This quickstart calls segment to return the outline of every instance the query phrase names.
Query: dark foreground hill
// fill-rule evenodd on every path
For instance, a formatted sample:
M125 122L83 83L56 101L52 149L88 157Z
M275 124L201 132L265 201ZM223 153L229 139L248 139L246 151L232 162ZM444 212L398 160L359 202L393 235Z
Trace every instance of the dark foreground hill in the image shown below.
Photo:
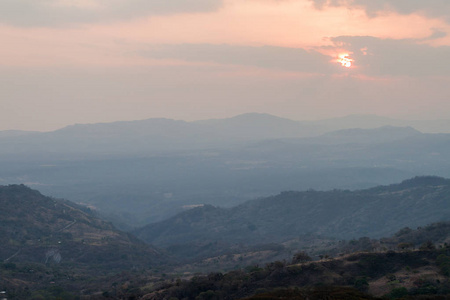
M277 260L284 261L292 259L294 254L300 252L307 253L312 260L319 260L325 257L338 257L358 252L379 252L420 249L431 244L442 245L450 244L450 222L439 222L415 229L404 227L392 236L379 239L373 239L366 237L349 240L341 240L313 235L304 235L282 243L275 243L254 245L215 243L206 242L201 244L173 246L166 249L169 253L177 255L179 261L185 261L186 263L175 268L177 273L191 274L229 271L254 265L263 265Z
M336 259L327 259L316 262L288 262L276 261L263 266L255 266L222 274L217 272L204 276L196 276L189 280L173 283L167 282L143 298L152 300L167 299L243 299L282 299L317 300L330 299L334 300L371 299L449 299L450 293L450 282L449 278L450 262L450 248L444 246L438 250L432 248L412 251L373 253L356 253Z
M207 275L197 275L187 280L169 280L164 283L156 284L143 298L155 300L162 299L236 299L259 300L278 299L305 300L400 299L445 300L450 298L450 222L443 222L416 229L404 228L392 236L377 240L365 238L349 241L336 241L332 247L336 257L330 259L328 255L322 255L320 260L312 261L311 252L312 248L298 248L290 257L266 263L256 263L228 272L222 272L217 268ZM224 256L211 259L220 261L227 258ZM328 247L326 242L324 249Z
M215 242L254 244L280 242L306 234L312 234L345 239L359 238L363 236L372 237L387 236L404 227L415 227L450 219L450 180L437 177L417 177L398 184L357 191L336 190L324 192L316 191L292 192L284 192L276 196L250 201L230 209L219 208L208 205L181 213L165 221L148 225L136 231L138 236L150 243L161 246L170 246L190 243Z
M25 298L26 294L21 294L27 288L34 289L51 286L56 287L63 286L69 289L77 290L96 283L101 278L106 282L105 276L114 276L120 272L136 269L151 269L166 261L166 257L153 247L145 244L131 235L115 229L111 224L96 217L85 207L78 206L70 202L46 197L38 192L23 185L12 185L8 186L0 186L0 205L1 209L0 220L0 275L0 288L15 292Z

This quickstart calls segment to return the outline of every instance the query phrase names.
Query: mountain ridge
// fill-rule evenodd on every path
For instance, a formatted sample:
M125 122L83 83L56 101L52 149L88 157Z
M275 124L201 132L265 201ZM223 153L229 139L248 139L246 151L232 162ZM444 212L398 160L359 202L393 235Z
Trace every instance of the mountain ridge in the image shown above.
M250 243L279 242L305 234L315 234L347 239L361 236L378 237L389 235L406 226L420 226L450 218L450 179L424 176L411 179L398 184L354 191L339 190L320 192L321 191L284 192L278 195L249 201L235 207L227 209L210 206L198 207L182 213L162 222L150 224L134 232L144 240L162 246L205 240L220 241L232 243Z
M138 254L143 256L138 260L150 264L158 265L166 259L160 251L153 247L146 244L129 234L119 231L110 223L97 218L88 208L67 201L44 196L38 191L22 185L0 186L0 206L2 210L0 217L0 238L2 245L0 252L0 259L7 262L23 262L48 263L51 257L56 264L63 263L94 264L100 267L107 267L113 269L120 269L125 266L132 267ZM120 255L128 253L130 259L120 259Z
M0 137L2 137L2 133L14 135L18 135L30 133L47 133L82 127L87 127L111 125L115 126L122 125L141 124L151 122L171 121L179 123L190 124L204 124L227 123L235 121L250 122L276 121L294 124L299 124L322 127L322 130L333 131L333 127L337 130L355 128L360 128L364 129L375 128L384 126L405 127L437 127L439 123L443 127L447 127L445 132L450 133L447 125L450 124L450 119L422 120L407 120L369 114L352 114L340 117L327 118L315 120L296 120L267 113L262 113L250 112L239 114L234 116L223 118L204 119L191 121L161 117L148 118L136 120L126 120L106 122L82 123L77 123L61 127L54 130L46 131L4 130L0 130ZM437 133L440 130L432 130L433 133ZM424 131L417 128L415 128L420 131ZM428 123L431 125L423 125Z

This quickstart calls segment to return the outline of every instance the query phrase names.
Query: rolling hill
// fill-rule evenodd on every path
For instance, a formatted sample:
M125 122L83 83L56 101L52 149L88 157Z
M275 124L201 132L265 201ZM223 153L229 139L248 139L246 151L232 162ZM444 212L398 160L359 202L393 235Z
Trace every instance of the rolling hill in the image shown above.
M280 242L306 234L313 234L344 239L350 239L363 236L374 237L387 236L406 226L413 227L421 226L443 220L450 220L450 180L437 177L417 177L398 184L354 191L342 190L323 191L285 192L275 196L253 200L229 209L206 205L179 214L167 220L149 225L134 232L145 241L161 246L178 245L206 241L249 244Z
M132 272L149 272L170 261L164 253L154 247L146 244L130 234L118 230L110 223L99 218L89 208L75 204L69 201L47 197L23 185L0 186L0 245L0 290L7 292L8 299L79 299L79 295L93 295L111 287L114 282L126 282Z
M164 255L154 248L143 243L131 235L115 229L113 225L96 217L88 208L63 200L47 197L23 185L10 185L8 186L0 186L0 205L1 209L0 224L0 241L2 245L0 252L0 260L9 262L64 263L71 263L96 265L110 269L116 269L131 268L139 264L150 266L159 264L165 259Z

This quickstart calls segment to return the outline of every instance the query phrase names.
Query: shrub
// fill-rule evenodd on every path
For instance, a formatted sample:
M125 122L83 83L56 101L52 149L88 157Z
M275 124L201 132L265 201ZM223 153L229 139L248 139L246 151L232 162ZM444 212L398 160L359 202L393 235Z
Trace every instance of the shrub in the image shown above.
M398 287L400 288L395 288L391 291L389 295L391 298L396 299L404 297L408 295L408 290L404 287Z

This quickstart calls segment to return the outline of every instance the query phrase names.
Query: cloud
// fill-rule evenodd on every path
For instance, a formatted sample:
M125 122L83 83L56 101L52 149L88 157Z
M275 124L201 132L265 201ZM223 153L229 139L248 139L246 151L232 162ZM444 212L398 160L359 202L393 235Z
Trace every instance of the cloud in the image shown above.
M446 63L450 60L450 46L443 46L435 47L422 43L425 39L418 40L412 39L383 39L367 36L341 36L330 39L334 46L324 47L332 53L338 53L343 49L351 53L350 57L354 60L354 68L350 69L342 68L339 63L333 61L335 57L328 56L314 50L308 51L301 48L290 48L270 46L255 47L231 45L194 44L164 45L154 46L140 54L156 59L172 59L190 62L209 62L227 65L251 66L261 68L294 72L311 73L329 75L346 73L353 74L360 74L377 77L384 76L405 76L414 77L437 76L450 76L450 65ZM438 32L427 39L443 35Z
M433 76L450 76L450 65L446 62L450 61L450 46L445 46L435 47L425 44L419 44L418 40L410 39L395 40L393 39L383 39L365 36L341 36L332 39L336 46L347 50L353 52L351 56L355 61L355 66L359 69L358 72L373 76L410 76L414 77Z
M0 129L49 130L75 123L91 123L163 117L191 120L231 116L246 112L266 112L295 119L308 119L332 117L356 113L361 114L400 115L416 114L422 118L448 118L450 103L448 99L450 83L450 78L430 78L406 77L375 80L352 76L297 76L280 72L235 72L239 68L220 65L202 65L189 64L165 66L161 65L105 68L101 66L91 66L88 70L77 67L41 67L20 69L0 66Z
M449 21L450 21L450 1L446 0L373 0L309 0L315 3L315 7L321 8L325 6L349 6L363 7L369 15L374 15L382 11L394 11L401 14L409 14L417 12L426 14L426 15L434 17L442 17Z
M153 15L184 13L201 12L212 11L218 9L222 4L222 0L79 0L75 1L67 0L0 0L0 23L17 26L41 26L45 27L72 24L87 23L120 20Z
M287 71L313 73L333 73L339 70L336 64L330 62L331 58L316 51L310 51L300 48L291 48L271 46L263 46L259 47L228 45L198 44L180 44L178 45L167 45L153 46L148 51L142 52L145 56L158 59L173 59L194 62L209 62L227 65L237 65L250 66L269 69L275 69Z

